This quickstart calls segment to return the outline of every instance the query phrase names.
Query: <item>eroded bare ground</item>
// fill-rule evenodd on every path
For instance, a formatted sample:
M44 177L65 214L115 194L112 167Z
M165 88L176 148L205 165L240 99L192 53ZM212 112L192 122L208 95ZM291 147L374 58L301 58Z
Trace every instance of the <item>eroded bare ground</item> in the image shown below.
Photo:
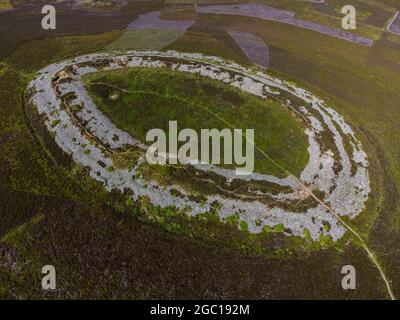
M392 20L390 22L387 29L388 29L388 31L396 35L400 36L400 11L398 11L394 16Z
M264 68L267 68L269 65L269 51L268 46L264 43L262 39L258 38L255 34L243 32L233 30L229 28L227 31L246 55L251 62Z
M332 28L324 25L301 19L295 18L295 13L289 11L276 9L268 6L257 4L240 4L238 5L222 5L200 6L197 8L198 12L203 13L223 14L244 16L257 18L279 22L296 26L296 27L303 28L335 37L362 45L369 46L373 44L372 40L365 37L358 36L342 30L343 29Z

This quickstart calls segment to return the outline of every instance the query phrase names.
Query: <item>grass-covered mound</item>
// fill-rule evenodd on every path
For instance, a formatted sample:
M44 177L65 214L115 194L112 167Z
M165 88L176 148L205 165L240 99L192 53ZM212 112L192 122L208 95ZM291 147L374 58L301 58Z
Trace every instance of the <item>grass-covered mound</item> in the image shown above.
M178 121L178 129L191 128L200 134L200 130L216 128L220 130L225 128L248 129L255 129L255 172L281 175L285 174L279 169L260 152L258 148L281 165L297 175L304 167L308 161L307 140L301 123L291 112L287 107L274 100L265 100L247 93L218 81L196 75L165 69L137 68L123 70L102 72L86 76L84 80L86 87L99 109L119 127L144 142L148 131L154 128L163 129L167 134L169 121Z

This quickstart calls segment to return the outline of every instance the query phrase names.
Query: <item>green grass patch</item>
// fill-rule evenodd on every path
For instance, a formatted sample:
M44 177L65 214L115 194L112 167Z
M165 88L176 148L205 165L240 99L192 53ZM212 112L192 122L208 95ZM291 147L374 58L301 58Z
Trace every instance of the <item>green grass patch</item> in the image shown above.
M12 9L13 7L10 1L8 0L0 0L0 12L3 11Z
M94 74L87 76L84 80L90 94L94 99L99 109L107 115L117 126L144 142L147 133L150 129L159 128L168 133L169 121L177 121L179 130L186 128L193 128L199 135L201 129L210 129L215 128L221 130L231 125L231 129L255 129L255 145L277 162L298 175L308 161L307 140L300 123L285 106L271 100L265 100L243 92L226 84L200 76L165 69L135 68ZM283 176L285 174L264 156L262 152L255 150L255 171Z

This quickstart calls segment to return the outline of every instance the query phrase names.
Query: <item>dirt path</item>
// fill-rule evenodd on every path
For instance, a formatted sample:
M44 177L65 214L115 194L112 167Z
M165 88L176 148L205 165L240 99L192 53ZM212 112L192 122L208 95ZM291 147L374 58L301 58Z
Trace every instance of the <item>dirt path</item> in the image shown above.
M277 163L265 153L265 152L254 145L254 147L266 157L266 159L270 161L281 170L291 176L308 192L309 196L313 198L320 204L340 222L360 243L369 258L373 264L377 269L381 277L385 284L387 291L389 295L392 300L396 300L390 282L385 273L380 263L373 252L369 247L367 243L357 230L356 230L345 221L338 212L328 205L311 191L300 179L284 168ZM232 128L233 126L226 121L220 117L216 115L210 109L203 105L196 104L197 106L202 108L225 123L228 126ZM108 86L121 91L125 93L131 93L133 92L110 84L108 84L103 82L95 83L96 84L100 84ZM152 92L141 92L144 93L148 93L157 94ZM188 103L193 103L188 101L184 101ZM246 140L250 143L253 141Z

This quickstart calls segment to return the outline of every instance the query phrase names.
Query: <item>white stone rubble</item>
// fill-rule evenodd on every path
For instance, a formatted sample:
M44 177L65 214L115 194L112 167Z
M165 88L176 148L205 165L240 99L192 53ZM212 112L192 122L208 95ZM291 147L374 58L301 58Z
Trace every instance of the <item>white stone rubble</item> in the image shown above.
M259 233L265 225L272 227L282 223L288 234L303 236L305 227L309 230L312 238L317 241L321 234L330 235L334 241L340 239L346 231L337 219L319 204L309 208L303 212L292 212L281 207L267 205L259 201L231 198L217 194L206 195L206 202L197 203L179 186L162 186L154 181L148 181L137 172L144 159L140 158L134 169L110 169L114 162L107 156L104 147L115 150L128 146L135 146L143 149L147 146L115 126L96 106L86 91L80 79L83 75L100 71L143 66L154 68L167 67L184 72L194 73L225 82L246 92L267 99L272 95L278 97L284 93L299 98L305 102L298 111L309 121L305 130L309 143L309 161L300 176L300 180L314 191L320 191L325 195L324 202L335 209L340 215L354 218L364 210L370 189L367 157L353 131L336 111L326 106L324 101L316 97L309 92L292 84L266 74L256 69L248 69L234 63L217 58L194 53L146 51L129 51L123 52L93 54L50 65L38 72L37 76L29 85L32 101L40 113L46 115L46 126L55 136L56 143L77 163L88 168L92 178L104 184L105 188L110 191L116 189L122 191L131 190L135 201L141 196L147 196L153 205L183 209L190 215L197 215L211 210L216 200L220 205L219 216L223 218L237 213L240 219L247 222L250 232ZM280 201L301 200L302 187L292 175L283 178L257 173L246 176L235 176L235 171L210 165L194 165L196 170L209 171L224 177L228 185L235 179L264 181L293 189L291 193L269 194L273 198ZM329 149L323 146L321 133L329 134L332 139L333 148ZM68 106L63 105L61 97L67 94L73 94ZM74 105L78 105L82 108L72 116L69 108ZM173 188L183 192L180 196L174 195ZM323 227L327 222L331 227L327 229ZM93 137L97 139L100 143L93 143ZM60 81L60 76L65 77L64 81ZM344 140L349 142L345 147Z

